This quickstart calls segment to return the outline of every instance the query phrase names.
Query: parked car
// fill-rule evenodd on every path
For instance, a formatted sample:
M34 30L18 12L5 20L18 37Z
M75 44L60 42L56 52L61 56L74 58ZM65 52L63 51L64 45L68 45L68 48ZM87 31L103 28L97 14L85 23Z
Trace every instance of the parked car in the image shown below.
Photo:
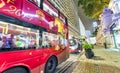
M69 42L69 52L72 53L78 53L82 51L82 46L80 42L81 41L79 41L76 39L70 39Z

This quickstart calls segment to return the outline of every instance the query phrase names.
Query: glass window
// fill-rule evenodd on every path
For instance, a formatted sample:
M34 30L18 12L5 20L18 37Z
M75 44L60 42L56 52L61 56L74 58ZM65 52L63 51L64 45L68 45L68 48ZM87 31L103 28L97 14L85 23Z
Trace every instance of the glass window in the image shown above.
M0 22L0 48L2 48L2 50L8 50L23 49L27 49L39 47L39 37L40 39L39 34L39 30L27 27L25 27L14 24L2 22Z
M3 44L3 39L6 27L9 26L5 23L0 21L0 48L2 48Z
M42 0L28 0L30 1L39 7L40 7L41 1Z
M43 10L53 16L54 16L58 17L58 13L57 9L55 9L52 5L48 5L48 4L44 2L43 5Z
M70 46L75 46L76 44L76 40L74 39L70 39L69 42Z
M65 19L65 17L61 14L60 13L60 18L64 24L66 24Z
M43 39L42 46L45 47L51 47L55 46L59 44L59 39L58 35L52 33L44 32L43 33L43 37L42 41Z

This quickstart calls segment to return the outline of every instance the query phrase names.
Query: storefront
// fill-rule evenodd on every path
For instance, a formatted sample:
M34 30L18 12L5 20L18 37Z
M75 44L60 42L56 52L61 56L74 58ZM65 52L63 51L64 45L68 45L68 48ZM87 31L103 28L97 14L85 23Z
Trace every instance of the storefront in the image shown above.
M113 24L111 27L112 32L114 41L115 47L116 48L120 48L120 27L119 29L120 25L120 24L116 23L117 24Z
M112 23L112 18L113 12L108 8L106 6L103 10L103 13L101 15L101 22L102 28L101 28L103 36L104 36L104 44L106 44L107 48L112 48L116 46L114 46L114 42L113 35L111 33L109 25L110 26L113 22Z

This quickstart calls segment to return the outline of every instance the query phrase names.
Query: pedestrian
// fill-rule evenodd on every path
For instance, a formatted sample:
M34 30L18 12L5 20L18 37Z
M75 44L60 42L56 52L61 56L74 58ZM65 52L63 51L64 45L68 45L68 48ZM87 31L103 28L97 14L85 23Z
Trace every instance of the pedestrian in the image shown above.
M107 49L107 45L105 41L104 44L104 48Z

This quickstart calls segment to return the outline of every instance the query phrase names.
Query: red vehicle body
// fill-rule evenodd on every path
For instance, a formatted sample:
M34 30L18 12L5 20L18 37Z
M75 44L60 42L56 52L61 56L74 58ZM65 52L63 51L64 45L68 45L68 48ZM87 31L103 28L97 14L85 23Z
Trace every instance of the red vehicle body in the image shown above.
M69 56L69 51L67 42L68 38L68 31L67 18L56 8L47 0L0 0L0 73L53 73L55 70L56 66L66 60ZM62 40L67 41L62 43L61 42ZM50 9L51 7L51 10L46 10L49 9ZM52 12L51 11L52 9L54 11ZM52 13L48 13L49 12L50 12Z

